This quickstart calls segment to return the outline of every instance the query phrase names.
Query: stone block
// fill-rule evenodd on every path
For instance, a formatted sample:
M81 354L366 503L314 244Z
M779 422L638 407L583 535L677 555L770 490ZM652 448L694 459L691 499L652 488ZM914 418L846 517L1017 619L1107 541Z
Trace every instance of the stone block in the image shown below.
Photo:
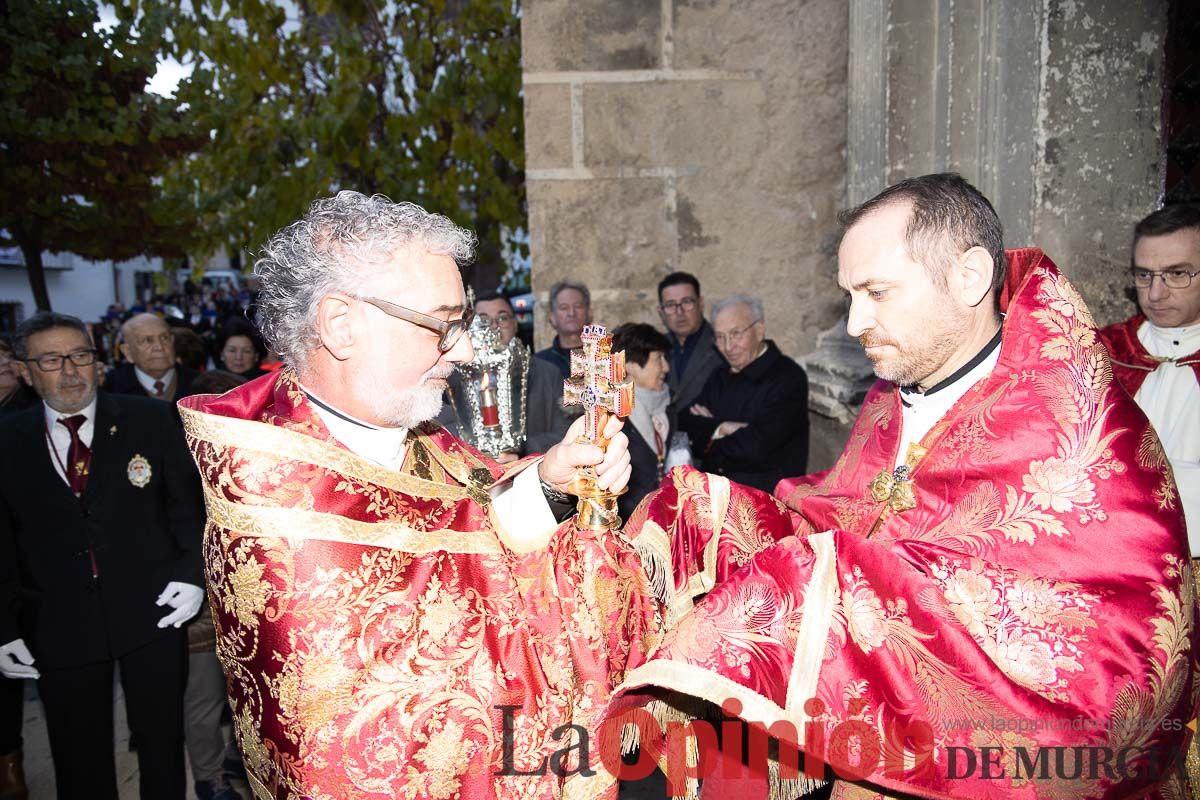
M586 282L594 289L620 289L643 288L651 281L646 275L674 260L673 226L668 221L664 181L659 178L626 178L579 180L534 180L528 182L533 289L537 292L546 291L554 282L568 277Z
M573 70L628 70L653 69L661 66L661 0L528 0L522 3L522 43L523 67L526 72L549 72Z
M525 153L527 169L570 168L573 162L571 107L571 87L566 84L539 84L524 86Z
M673 167L684 171L701 165L718 164L730 168L750 169L764 145L764 95L757 81L659 81L650 83L620 84L595 84L584 86L584 162L586 167Z
M674 0L672 7L673 62L675 69L704 69L777 71L797 74L802 66L806 74L818 74L828 66L845 81L846 58L847 4L842 0L812 0L802 3L791 0Z

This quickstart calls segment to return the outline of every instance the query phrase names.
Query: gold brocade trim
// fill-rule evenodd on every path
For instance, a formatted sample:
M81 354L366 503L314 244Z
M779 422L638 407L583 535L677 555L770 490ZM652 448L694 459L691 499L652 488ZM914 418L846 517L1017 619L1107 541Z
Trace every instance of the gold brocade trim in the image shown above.
M233 446L241 450L259 452L277 459L285 459L313 465L406 494L436 499L459 500L473 495L466 487L434 482L383 467L335 445L292 431L262 422L213 415L179 406L186 433L196 439L218 446ZM438 448L428 448L436 453Z
M702 556L702 570L689 577L685 592L690 605L691 600L712 590L715 584L716 565L718 552L726 518L730 497L730 483L728 478L708 473L711 514L711 529L713 533L705 547Z
M813 548L815 562L802 605L801 620L796 639L797 647L787 689L786 708L800 719L801 724L809 719L802 705L809 699L815 697L825 645L828 640L834 609L837 602L836 549L832 530L807 536L806 542ZM814 657L801 657L801 650L813 653Z
M791 722L796 728L798 743L803 744L804 731L798 720L790 718L787 711L769 699L732 680L705 668L682 662L663 659L658 659L644 664L631 671L619 687L614 691L614 695L644 686L658 687L703 700L720 707L725 701L732 698L741 701L743 711L739 716L744 720L769 726L777 722Z
M380 547L407 553L422 554L434 552L499 555L504 552L494 532L486 530L468 533L451 530L421 531L397 522L363 522L336 515L291 508L254 506L231 502L217 496L205 487L205 499L209 520L220 528L264 538L321 541Z
M562 789L561 800L594 800L598 798L610 796L610 791L617 781L617 777L608 771L602 763L591 766L595 774L591 776L575 775L568 777L564 783Z

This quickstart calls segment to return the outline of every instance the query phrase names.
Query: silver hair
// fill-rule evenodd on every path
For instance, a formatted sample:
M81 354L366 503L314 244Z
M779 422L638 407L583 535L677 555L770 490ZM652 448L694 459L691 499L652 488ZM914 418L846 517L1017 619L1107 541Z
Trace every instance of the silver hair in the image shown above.
M711 319L715 321L719 313L725 309L741 304L746 305L750 310L756 321L765 319L764 311L762 302L757 296L737 294L723 299L715 303L711 310Z
M577 291L582 295L584 304L590 308L590 290L585 284L572 281L568 279L556 283L551 286L548 297L551 312L553 311L555 302L558 294L565 290L570 289Z
M377 273L396 250L417 242L433 254L451 256L461 268L472 260L476 241L474 234L454 224L451 220L408 202L395 203L383 195L366 196L354 191L339 191L336 196L315 200L303 217L274 234L264 246L252 272L263 282L259 296L259 323L264 338L287 365L302 370L311 352L319 346L315 317L321 298L337 290L356 296L364 291L367 280Z

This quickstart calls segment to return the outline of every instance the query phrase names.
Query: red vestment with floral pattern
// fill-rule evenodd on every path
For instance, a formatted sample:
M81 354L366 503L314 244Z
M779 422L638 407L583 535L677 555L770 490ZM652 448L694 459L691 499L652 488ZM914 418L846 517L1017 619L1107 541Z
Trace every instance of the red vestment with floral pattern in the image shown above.
M781 481L773 497L695 471L678 470L639 508L627 528L670 615L671 629L652 659L629 674L611 713L646 705L660 721L692 719L705 705L737 700L742 720L771 726L805 750L809 770L821 758L835 767L835 797L1104 798L1183 795L1181 757L1196 714L1194 587L1182 517L1166 457L1144 415L1114 380L1109 359L1082 299L1042 252L1030 249L1011 252L999 362L928 432L908 461L909 475L895 473L903 418L897 387L881 380L869 393L838 463L826 473ZM704 786L706 796L762 797L769 782L776 797L793 796L810 784L774 763L744 781L715 773Z
M656 636L659 615L632 550L617 535L583 532L565 523L542 550L520 556L501 544L487 489L521 468L506 471L434 424L410 431L402 470L389 470L353 454L332 438L289 370L255 380L218 398L198 395L180 402L190 446L202 474L209 518L205 537L206 579L238 737L255 795L260 798L414 799L569 798L616 796L614 779L600 768L594 744L584 765L579 747L550 767L547 757L580 741L576 730L553 736L562 726L577 725L593 734L602 709L627 669L638 664ZM590 766L601 773L589 778L574 773Z

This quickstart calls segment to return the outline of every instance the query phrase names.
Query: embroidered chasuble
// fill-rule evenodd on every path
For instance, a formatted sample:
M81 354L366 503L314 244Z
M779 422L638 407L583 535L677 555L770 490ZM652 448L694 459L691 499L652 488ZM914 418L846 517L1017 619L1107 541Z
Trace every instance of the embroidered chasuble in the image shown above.
M1195 591L1183 522L1166 456L1142 412L1113 379L1112 368L1082 299L1043 253L1030 249L1012 251L996 362L924 434L901 454L902 412L898 387L882 380L872 387L837 465L825 473L781 481L773 497L688 468L676 469L638 509L626 527L667 610L671 628L652 658L629 673L609 712L615 716L643 706L661 722L741 718L750 723L751 750L757 722L806 752L798 774L784 746L766 755L723 751L739 735L723 735L721 766L702 783L705 797L795 797L821 779L835 779L834 797L1086 798L1183 797L1182 756L1196 716ZM656 733L641 732L642 747L677 775L676 794L698 789ZM751 772L721 771L746 761Z
M255 797L341 800L615 797L616 781L602 766L594 741L585 752L579 731L593 735L612 689L654 644L660 624L659 607L646 587L637 556L619 535L578 531L572 523L562 524L545 548L521 555L503 545L487 490L530 464L521 461L505 470L432 423L410 431L403 466L396 472L359 457L334 440L290 371L264 376L221 396L195 396L179 402L188 438L203 479L208 516L205 538L206 580L238 738Z

